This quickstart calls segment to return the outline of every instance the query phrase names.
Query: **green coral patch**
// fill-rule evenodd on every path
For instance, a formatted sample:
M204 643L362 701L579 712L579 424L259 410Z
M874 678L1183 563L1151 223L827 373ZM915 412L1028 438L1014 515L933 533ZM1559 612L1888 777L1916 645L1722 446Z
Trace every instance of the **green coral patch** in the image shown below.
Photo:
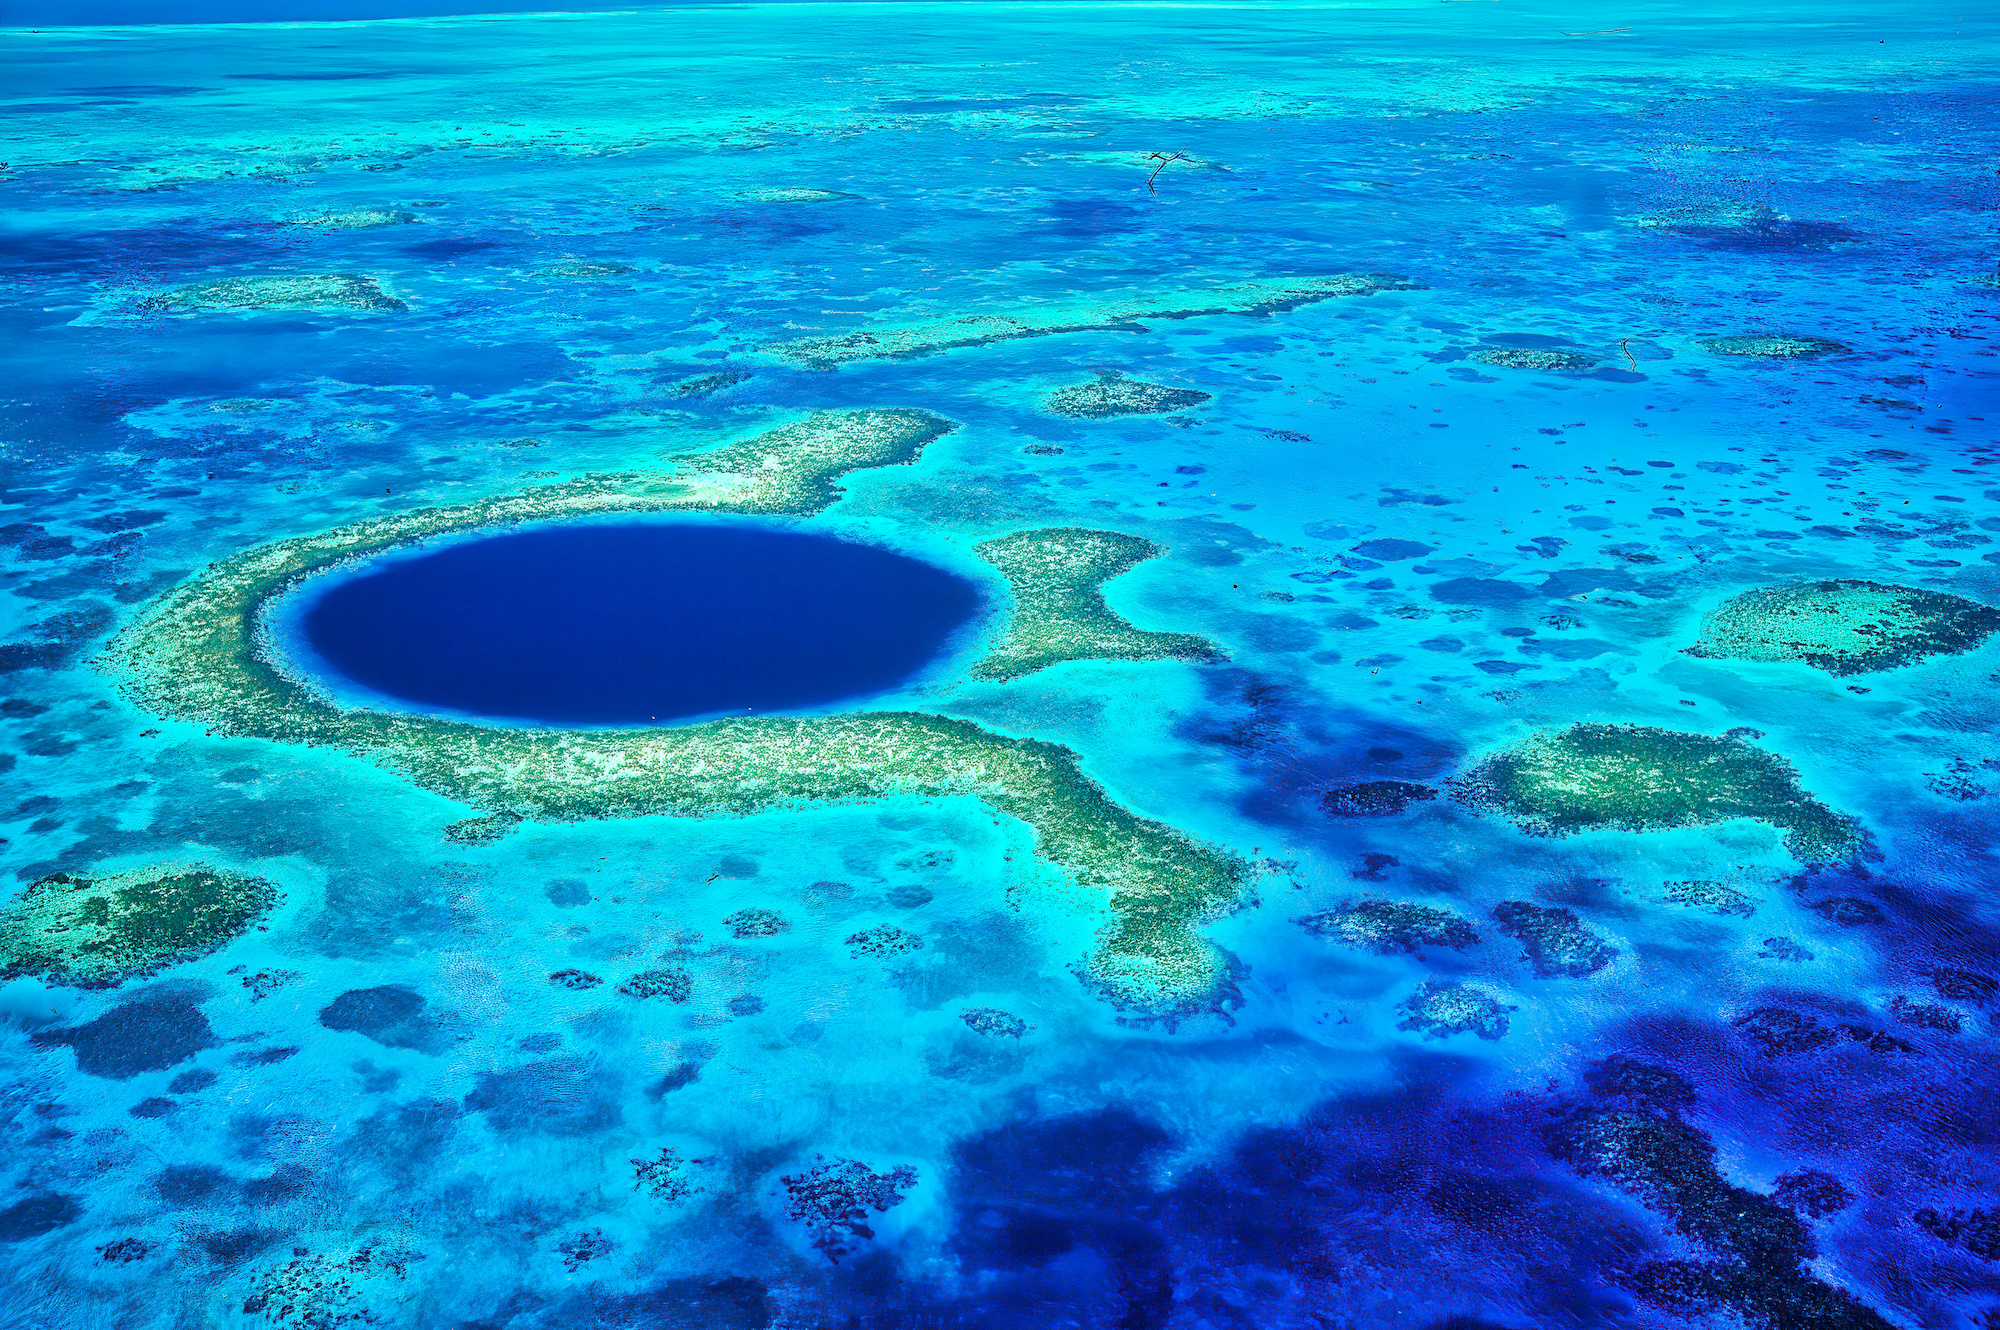
M1417 289L1409 280L1389 274L1342 274L1318 277L1241 283L1195 291L1170 292L1121 300L1082 302L1008 314L974 315L903 325L885 325L836 336L804 338L766 346L767 353L814 368L829 369L851 362L912 357L1021 338L1129 327L1144 319L1177 319L1229 314L1262 314L1282 311L1340 296L1369 295L1378 291Z
M919 713L881 712L814 718L740 717L687 727L636 730L532 730L337 707L285 672L257 632L263 607L300 581L337 564L440 533L593 514L692 511L777 514L818 512L840 496L840 476L854 469L910 462L953 423L918 411L866 410L823 414L715 451L679 457L661 472L589 476L451 507L393 515L258 547L224 560L160 599L114 641L103 662L140 706L219 734L344 749L489 816L454 825L457 839L478 843L517 819L550 822L657 815L707 817L896 795L973 797L1032 826L1037 855L1075 881L1107 892L1113 919L1091 964L1099 977L1137 1000L1172 1000L1209 989L1221 972L1220 958L1192 930L1237 901L1246 872L1240 861L1119 806L1081 772L1075 753L1057 745L996 735L968 722Z
M1208 661L1223 658L1214 645L1195 635L1138 630L1106 605L1101 585L1140 563L1166 553L1165 548L1143 538L1115 532L1078 528L1055 528L1013 533L978 545L976 553L1008 577L1015 607L1006 639L973 667L975 678L1011 680L1066 661L1093 659L1140 661L1162 659Z
M1582 723L1558 732L1538 735L1479 764L1456 784L1456 794L1469 805L1501 813L1532 835L1562 836L1589 830L1649 831L1746 819L1762 821L1783 830L1788 849L1803 862L1841 860L1862 846L1858 824L1819 802L1801 788L1795 770L1782 759L1731 735L1716 737L1651 727Z
M239 936L275 905L278 893L269 882L201 864L171 864L108 874L56 874L34 882L0 916L0 972L9 977L28 975L56 984L88 988L108 987L216 952Z
M1698 657L1770 662L1798 662L1840 677L1916 664L1929 657L1973 650L2000 627L2000 610L1956 595L1852 578L1755 589L1730 599L1706 617L1700 640L1685 653Z

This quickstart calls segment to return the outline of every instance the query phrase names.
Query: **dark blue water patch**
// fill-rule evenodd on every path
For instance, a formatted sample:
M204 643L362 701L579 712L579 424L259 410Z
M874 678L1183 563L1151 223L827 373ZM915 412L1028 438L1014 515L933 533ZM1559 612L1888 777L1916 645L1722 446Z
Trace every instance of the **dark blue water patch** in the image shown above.
M329 587L301 616L304 638L330 667L375 691L410 702L482 715L563 724L621 724L818 707L895 688L936 659L982 604L974 584L937 567L873 546L753 526L654 523L552 527L472 541L385 565Z

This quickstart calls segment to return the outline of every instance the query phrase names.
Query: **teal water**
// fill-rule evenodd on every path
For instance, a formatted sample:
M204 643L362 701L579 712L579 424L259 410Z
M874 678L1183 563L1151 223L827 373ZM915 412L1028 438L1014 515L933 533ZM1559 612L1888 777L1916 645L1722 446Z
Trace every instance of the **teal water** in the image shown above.
M276 903L231 941L105 988L57 982L16 954L0 1040L0 1322L19 1326L1046 1327L1988 1326L2000 1312L1994 1166L1996 648L1986 640L1864 675L1688 652L1711 610L1752 588L1856 578L2000 604L1994 321L2000 23L1980 4L1621 5L1455 0L1410 6L800 5L254 25L60 27L46 10L9 17L6 89L1 807L9 885L194 861L265 880ZM909 463L854 471L795 531L879 545L996 588L981 542L1048 527L1127 532L1165 549L1106 584L1108 606L1140 629L1200 635L1227 660L1076 660L1000 683L963 668L867 702L1067 746L1114 801L1251 864L1239 901L1200 927L1228 964L1213 992L1164 1013L1119 1005L1079 977L1113 918L1104 895L1035 857L1037 832L966 795L881 794L702 817L545 818L469 833L481 814L343 749L231 736L148 710L100 662L113 635L215 562L279 539L682 458L844 408L918 408L956 424ZM1748 737L1858 830L1854 852L1811 862L1767 820L1540 835L1463 797L1466 777L1498 750L1580 722ZM772 347L970 317L933 354L826 362ZM1373 294L1219 313L1217 289L1356 273L1400 277ZM1150 414L1065 414L1049 397L1110 375L1180 391ZM296 274L356 277L316 304L253 310L211 284ZM1473 933L1385 933L1367 901L1447 910ZM1811 355L1747 357L1731 339L1771 338ZM1070 329L994 340L995 317Z

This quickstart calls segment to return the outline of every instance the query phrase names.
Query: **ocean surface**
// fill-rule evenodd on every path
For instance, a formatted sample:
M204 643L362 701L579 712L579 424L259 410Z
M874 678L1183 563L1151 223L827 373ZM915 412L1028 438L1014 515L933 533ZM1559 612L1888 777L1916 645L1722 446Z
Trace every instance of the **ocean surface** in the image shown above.
M0 837L0 1326L1132 1330L1748 1326L1973 1330L2000 1324L1999 694L2000 460L2000 11L1985 3L1451 0L1408 5L797 4L317 22L70 27L49 7L14 12L0 59ZM968 783L865 785L835 754L774 799L696 755L661 775L713 796L704 816L603 816L585 794L568 803L463 802L351 747L232 729L224 685L289 698L312 603L428 631L423 661L350 616L322 644L395 671L465 652L436 692L319 672L326 706L381 712L412 752L445 727L645 726L725 711L946 717L965 735L1075 755L1058 801L1025 818ZM128 669L151 615L250 556L546 488L679 467L748 440L818 438L830 413L895 408L949 424L903 459L844 470L786 508L470 530L366 553L258 608L254 652L190 630L151 662L211 710L163 708ZM1170 1003L1122 999L1092 969L1114 921L1150 916L1044 851L1103 804L1112 803L1236 864L1237 896L1198 922L1215 981ZM508 631L602 662L619 600L666 592L647 622L735 623L739 669L558 671L546 691L609 689L609 709L509 708L470 691ZM1029 673L979 669L1029 596L990 542L1080 530L1150 541L1115 576L1062 583L1063 613L1208 644L1147 655L1108 628ZM836 542L875 561L809 613L852 658L789 655L802 619L752 586L776 542ZM1909 589L1904 609L1809 605L1779 630L1748 592L1860 582ZM709 575L639 547L674 530L757 545ZM450 571L465 629L363 592ZM1834 624L1887 646L1867 659L1808 651ZM1647 816L1671 756L1694 811ZM913 622L907 575L956 601Z

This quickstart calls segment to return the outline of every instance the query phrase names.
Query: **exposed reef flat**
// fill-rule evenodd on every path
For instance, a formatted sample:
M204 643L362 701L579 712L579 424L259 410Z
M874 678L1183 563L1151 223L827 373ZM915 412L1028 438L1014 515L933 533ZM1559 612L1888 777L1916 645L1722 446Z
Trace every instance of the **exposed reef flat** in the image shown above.
M1195 635L1139 630L1112 611L1104 601L1101 585L1140 563L1165 553L1163 546L1133 535L1081 528L1053 528L1016 533L982 543L975 552L1007 576L1015 603L1006 639L972 668L975 678L1011 680L1066 661L1091 659L1212 661L1224 658L1212 644Z
M284 309L331 308L367 311L405 311L405 303L383 292L375 279L364 275L334 273L239 277L176 287L140 301L141 310L200 313Z
M306 577L341 563L445 532L590 515L682 511L779 514L817 513L840 496L839 478L851 470L910 462L953 423L917 410L864 410L825 414L710 452L678 456L660 472L595 475L449 507L397 514L257 547L219 562L155 602L113 642L102 662L133 700L150 711L227 735L345 749L477 810L545 822L654 815L722 817L828 801L852 802L894 795L970 795L1034 828L1037 855L1085 886L1106 890L1113 918L1091 963L1094 976L1135 1001L1172 1001L1209 990L1222 972L1222 959L1192 930L1237 900L1246 872L1240 861L1119 806L1080 771L1075 753L1055 744L998 736L971 723L918 713L875 712L814 718L758 717L646 730L531 730L336 707L276 666L258 631L264 605Z
M1074 418L1097 419L1140 414L1163 414L1190 408L1210 400L1213 395L1196 390L1178 388L1107 374L1090 383L1071 385L1055 390L1044 399L1044 408L1052 414Z
M1769 662L1798 662L1840 677L1916 664L1929 657L1971 651L2000 627L2000 610L1955 595L1892 584L1842 579L1754 589L1730 599L1706 617L1700 640L1685 652L1691 656Z
M1787 847L1800 860L1814 862L1842 859L1862 847L1862 835L1854 821L1819 802L1799 786L1795 770L1784 760L1731 735L1716 737L1651 727L1584 723L1536 736L1481 763L1455 783L1455 794L1468 805L1501 813L1532 835L1561 836L1588 830L1644 831L1709 824L1742 818L1763 821L1784 831Z
M104 989L215 952L243 933L276 902L278 892L267 881L198 864L166 864L107 874L56 874L34 882L0 916L0 977L33 976L52 984Z
M1263 314L1283 311L1339 296L1366 295L1385 290L1419 289L1405 278L1386 274L1344 274L1318 277L1241 283L1202 290L1162 293L1155 296L1070 304L1004 315L973 315L914 324L880 326L837 336L803 338L765 346L767 353L814 368L831 369L850 362L911 357L1019 338L1130 327L1145 319L1178 319L1227 314Z
M1699 344L1712 354L1759 358L1816 358L1845 352L1851 349L1844 344L1824 337L1782 336L1740 336L1706 339Z

